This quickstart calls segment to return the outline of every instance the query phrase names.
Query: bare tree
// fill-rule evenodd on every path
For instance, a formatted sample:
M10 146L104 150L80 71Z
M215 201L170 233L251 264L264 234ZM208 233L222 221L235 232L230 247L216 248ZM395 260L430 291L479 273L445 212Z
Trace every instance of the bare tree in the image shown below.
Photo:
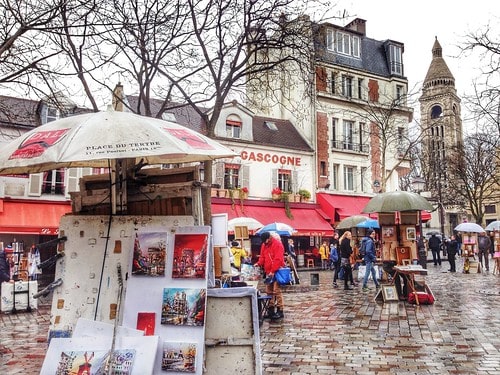
M483 133L477 133L467 138L463 147L455 148L449 155L446 161L447 165L447 170L450 176L454 176L454 179L448 179L446 186L446 194L458 204L462 203L467 206L475 220L477 224L482 224L484 213L484 206L489 202L497 202L500 198L498 187L500 182L498 172L498 162L496 155L500 142L499 137L492 137L491 134Z

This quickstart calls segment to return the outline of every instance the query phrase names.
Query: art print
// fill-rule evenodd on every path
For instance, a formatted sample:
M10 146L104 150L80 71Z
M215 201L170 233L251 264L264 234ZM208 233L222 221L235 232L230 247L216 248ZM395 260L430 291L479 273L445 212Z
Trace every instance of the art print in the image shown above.
M137 315L137 323L136 328L139 330L143 331L145 336L151 336L155 334L155 329L156 313L154 312L138 312Z
M198 278L202 279L206 277L206 261L207 257L208 235L206 234L176 234L175 236L173 257L172 272L172 278Z
M166 372L175 372L196 373L196 358L197 348L195 343L169 342L164 342L162 354L162 370Z
M163 295L161 319L161 324L173 325L196 326L203 326L204 322L206 291L205 289L175 288L165 288L163 291Z
M396 240L396 236L395 227L391 226L387 226L389 227L383 227L382 231L384 240Z
M406 236L408 241L415 241L416 239L416 229L412 227L408 227L410 228L406 228Z
M132 275L164 276L165 272L166 250L166 234L161 232L143 233L138 232L136 235L134 245L132 269Z
M79 375L104 375L109 373L109 366L111 366L111 373L115 374L128 375L132 373L132 369L135 356L135 350L131 349L115 350L110 362L109 360L109 351L103 350L89 351L62 351L57 368L56 375L78 374Z

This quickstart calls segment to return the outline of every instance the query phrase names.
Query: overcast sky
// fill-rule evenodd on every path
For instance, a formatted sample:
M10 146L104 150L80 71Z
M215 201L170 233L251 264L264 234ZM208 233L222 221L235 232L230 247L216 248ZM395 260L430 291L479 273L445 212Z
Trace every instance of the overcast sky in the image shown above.
M436 35L443 49L443 56L455 78L457 94L462 97L464 93L471 93L472 86L471 81L480 74L479 68L482 62L476 57L457 57L459 53L458 45L463 43L465 34L485 28L490 22L498 32L494 35L498 41L500 37L496 24L500 21L500 10L497 1L483 0L477 0L469 2L459 2L450 0L418 1L384 0L337 0L334 8L337 16L345 11L351 16L348 21L356 17L366 20L366 32L368 37L378 40L392 39L404 43L405 47L403 58L405 74L409 81L409 90L415 89L420 90L432 58L432 48ZM342 25L345 23L336 21L331 23Z

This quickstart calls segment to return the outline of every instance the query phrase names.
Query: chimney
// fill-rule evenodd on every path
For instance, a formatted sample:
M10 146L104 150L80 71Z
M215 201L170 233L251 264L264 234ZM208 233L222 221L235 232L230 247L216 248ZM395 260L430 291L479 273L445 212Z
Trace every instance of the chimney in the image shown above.
M346 28L360 33L364 36L366 35L366 20L358 18L355 19L345 26Z
M124 94L123 89L123 85L119 82L115 87L113 91L112 104L112 106L115 111L119 111L123 112L124 107L123 104Z

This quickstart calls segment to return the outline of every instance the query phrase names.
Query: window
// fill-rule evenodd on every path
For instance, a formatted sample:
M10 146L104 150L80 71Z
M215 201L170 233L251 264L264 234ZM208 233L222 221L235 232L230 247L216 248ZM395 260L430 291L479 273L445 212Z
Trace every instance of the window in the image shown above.
M332 29L328 29L327 32L326 38L326 42L327 50L332 51L334 51L335 47L334 46L334 32Z
M47 109L46 119L46 123L58 120L60 118L60 114L58 109L49 107Z
M331 93L334 94L336 93L336 85L337 73L333 72L331 74Z
M331 189L336 190L338 189L339 183L339 175L338 177L339 169L339 165L337 164L333 164L332 169L332 182Z
M321 161L320 164L320 176L327 176L326 166L326 162L325 161Z
M350 43L350 35L339 31L336 34L336 46L337 52L344 54L349 55L351 54Z
M437 105L436 105L432 107L431 112L431 119L436 119L442 116L442 110L441 106Z
M364 80L361 78L359 78L358 81L358 97L359 99L363 99L363 84Z
M60 169L44 172L43 176L42 189L42 194L60 195L64 195L64 168Z
M351 98L352 96L352 87L353 81L352 77L348 76L342 76L342 94L343 96Z
M231 189L239 187L239 176L240 166L237 164L225 164L224 175L224 186L222 186L226 189Z
M345 166L344 169L344 190L350 191L354 191L354 171L355 171L354 167L349 166Z
M363 137L365 133L366 124L362 122L359 122L359 139L360 151L363 152L368 152L368 146L364 144Z
M403 74L402 53L402 48L399 46L394 45L390 45L389 48L391 73L402 75Z
M354 122L350 121L344 120L343 125L343 134L344 138L343 139L343 149L352 150L353 150L353 141L354 129L353 131L354 126Z
M355 57L360 57L360 38L356 36L352 36L352 55Z
M338 148L337 141L337 126L338 120L337 118L333 118L332 121L332 147L334 148Z
M291 170L279 169L277 179L278 177L277 185L282 191L287 192L291 192L292 190L292 174Z
M403 100L404 96L404 87L401 85L396 85L396 99L398 102Z
M487 214L495 214L496 212L496 205L485 205L484 213Z
M232 120L226 120L226 137L231 138L235 138L239 139L241 136L241 122Z

